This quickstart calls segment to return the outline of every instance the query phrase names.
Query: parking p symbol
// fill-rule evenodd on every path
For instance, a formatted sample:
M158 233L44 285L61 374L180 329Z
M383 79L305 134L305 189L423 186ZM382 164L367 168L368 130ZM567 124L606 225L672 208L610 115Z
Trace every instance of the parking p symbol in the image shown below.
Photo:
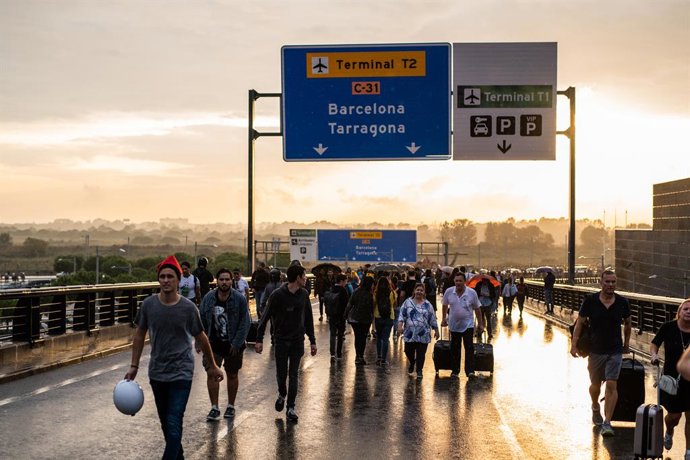
M496 131L497 135L514 135L516 131L516 118L511 116L496 116Z
M520 115L520 136L541 136L542 130L542 115Z

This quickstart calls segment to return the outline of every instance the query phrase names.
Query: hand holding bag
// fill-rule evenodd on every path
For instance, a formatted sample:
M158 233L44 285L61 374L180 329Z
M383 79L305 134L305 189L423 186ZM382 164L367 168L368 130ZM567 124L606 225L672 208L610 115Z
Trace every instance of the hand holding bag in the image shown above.
M677 395L680 378L680 376L676 377L675 378L669 375L662 375L658 383L660 389L670 395Z
M590 353L591 341L591 333L590 329L589 320L585 319L581 330L581 334L577 342L577 347L580 357L588 357ZM574 332L576 323L573 323L569 328L572 336Z

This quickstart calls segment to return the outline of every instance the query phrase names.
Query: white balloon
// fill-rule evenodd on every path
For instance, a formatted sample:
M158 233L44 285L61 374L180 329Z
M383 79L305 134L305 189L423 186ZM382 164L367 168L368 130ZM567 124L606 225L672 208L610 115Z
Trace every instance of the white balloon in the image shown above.
M144 394L140 385L132 380L122 380L117 383L113 391L113 400L117 409L124 414L134 416L142 407L144 403Z

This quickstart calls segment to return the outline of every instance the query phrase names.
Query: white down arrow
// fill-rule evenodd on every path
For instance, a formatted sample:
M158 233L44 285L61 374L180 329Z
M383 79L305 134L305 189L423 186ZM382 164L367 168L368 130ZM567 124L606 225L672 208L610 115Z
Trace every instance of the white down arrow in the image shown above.
M325 153L328 148L329 147L323 147L321 143L320 144L319 142L318 147L313 147L313 148L319 155L323 155L323 153Z
M413 154L414 154L422 147L420 146L416 146L416 144L415 142L411 142L413 143L409 146L406 146L407 149Z

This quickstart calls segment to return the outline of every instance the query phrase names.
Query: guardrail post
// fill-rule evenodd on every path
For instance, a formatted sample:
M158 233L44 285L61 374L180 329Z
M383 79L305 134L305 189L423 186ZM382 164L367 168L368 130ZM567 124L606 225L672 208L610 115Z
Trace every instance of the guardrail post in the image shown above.
M100 314L97 322L99 326L112 326L115 322L115 291L108 291L104 293L106 295L99 300L99 306L100 304L99 312Z
M53 305L48 313L48 335L55 336L64 334L66 331L66 295L55 295L52 299Z
M74 316L73 331L86 331L89 335L92 328L95 327L95 294L86 292L78 295L75 303L74 312Z

